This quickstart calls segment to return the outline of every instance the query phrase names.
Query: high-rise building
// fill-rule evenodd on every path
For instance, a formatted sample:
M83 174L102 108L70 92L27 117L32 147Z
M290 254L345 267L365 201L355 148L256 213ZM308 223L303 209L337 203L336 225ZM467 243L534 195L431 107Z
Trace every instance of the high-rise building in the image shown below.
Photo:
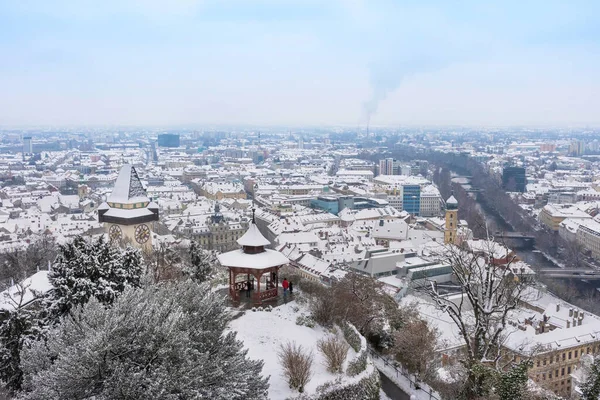
M32 142L32 137L30 136L26 136L24 137L23 138L23 153L26 154L31 154L33 153Z
M387 158L379 161L379 174L382 175L393 175L394 173L394 159L392 158Z
M421 203L420 195L421 189L419 185L403 185L403 210L411 214L418 216L420 213L420 201Z
M158 137L158 146L163 147L179 147L180 145L180 135L178 134L159 134Z
M585 142L582 140L574 140L576 141L572 141L569 148L569 152L570 154L575 156L579 156L585 153Z
M525 192L526 180L526 175L525 168L521 167L516 167L506 167L503 169L502 180L502 184L504 189L509 191L516 192Z

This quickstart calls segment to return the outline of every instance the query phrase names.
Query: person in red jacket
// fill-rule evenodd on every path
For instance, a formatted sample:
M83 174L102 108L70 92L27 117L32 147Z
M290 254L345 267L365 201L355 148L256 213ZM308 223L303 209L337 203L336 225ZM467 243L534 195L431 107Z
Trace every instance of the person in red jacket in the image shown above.
M284 292L284 298L287 297L288 287L289 289L289 283L287 279L288 278L284 278L283 282L282 280L282 285Z

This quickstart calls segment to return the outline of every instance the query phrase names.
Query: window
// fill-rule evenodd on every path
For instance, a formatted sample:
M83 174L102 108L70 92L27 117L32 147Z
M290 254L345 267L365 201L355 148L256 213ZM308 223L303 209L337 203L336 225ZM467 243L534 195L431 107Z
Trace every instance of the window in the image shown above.
M537 363L537 367L540 367L540 362L538 359Z
M565 368L563 368L565 367L561 368L561 376L564 376L565 374Z
M578 356L578 350L575 350L574 357L577 358Z
M555 377L558 377L559 375L559 371L557 368L555 371Z
M547 364L547 360L545 357L543 360L543 365L545 366Z
M562 353L562 360L565 361L565 353Z
M571 372L571 366L568 366L567 369L567 373L570 374ZM569 379L568 382L570 381Z
M572 359L572 354L571 350L568 354L568 358L569 360Z

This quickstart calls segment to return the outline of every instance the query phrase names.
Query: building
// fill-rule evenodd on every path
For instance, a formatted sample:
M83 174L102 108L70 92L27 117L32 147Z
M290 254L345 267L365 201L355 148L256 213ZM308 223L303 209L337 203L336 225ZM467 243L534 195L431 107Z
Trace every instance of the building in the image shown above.
M502 184L504 189L509 191L516 192L525 192L526 182L526 173L525 168L521 167L504 167L502 174Z
M32 154L33 152L32 141L32 137L30 136L24 136L23 139L23 153L26 154Z
M444 244L457 244L458 216L458 203L455 197L452 195L446 202L445 224L444 235Z
M584 155L585 151L585 142L582 140L575 140L573 141L572 141L569 147L569 154L576 156Z
M105 202L98 207L98 222L103 223L111 241L119 242L124 241L149 251L152 246L152 235L154 222L159 220L159 206L150 200L134 167L130 165L124 165L119 173L112 192Z
M159 134L158 137L158 146L161 147L179 147L180 145L180 135L178 134Z
M593 218L591 216L575 207L571 206L564 206L549 204L542 208L539 214L539 220L549 228L555 232L559 232L560 223L564 220L568 218L582 220Z
M404 185L403 188L403 210L413 215L418 216L420 212L421 194L421 187L418 185Z
M392 158L387 158L379 161L379 174L382 175L394 175L394 159Z
M581 245L585 249L591 252L592 256L597 259L600 259L600 223L592 219L579 220L580 224L576 232L576 237L577 243Z

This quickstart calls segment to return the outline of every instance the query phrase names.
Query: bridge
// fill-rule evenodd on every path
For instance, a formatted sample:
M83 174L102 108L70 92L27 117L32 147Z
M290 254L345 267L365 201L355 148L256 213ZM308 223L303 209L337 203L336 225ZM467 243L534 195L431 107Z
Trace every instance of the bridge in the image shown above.
M523 232L495 232L494 238L502 242L510 248L519 249L532 248L535 243L535 238L533 235Z
M596 280L600 279L600 271L592 269L586 269L578 268L580 269L556 268L550 269L541 269L536 271L543 274L548 277L555 278L566 278L577 279Z
M518 239L525 240L535 240L534 236L528 233L522 232L495 232L494 237L495 235L495 238Z

